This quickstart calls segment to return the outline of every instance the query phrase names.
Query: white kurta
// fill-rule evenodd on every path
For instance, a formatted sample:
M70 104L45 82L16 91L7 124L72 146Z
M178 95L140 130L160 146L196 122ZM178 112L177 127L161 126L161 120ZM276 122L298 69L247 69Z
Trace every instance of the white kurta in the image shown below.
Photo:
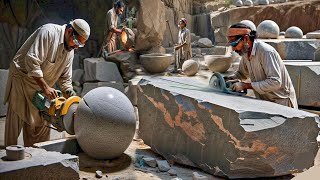
M245 80L250 77L253 89L257 98L273 102L294 108L298 108L296 96L294 88L292 82L285 66L280 56L276 50L271 46L259 40L255 40L253 46L250 58L244 57L240 62L239 69L235 73L238 79Z
M190 30L185 27L185 28L179 30L178 39L178 45L186 44L178 50L177 51L173 51L175 52L174 55L176 59L176 65L178 68L182 68L182 65L184 61L190 59L192 56L191 39Z
M26 131L34 132L36 128L42 127L46 124L39 115L39 111L32 105L32 98L36 91L41 89L33 78L32 76L39 77L43 77L47 84L51 87L58 81L62 91L72 89L72 64L74 55L74 51L67 51L64 47L64 36L66 25L61 26L53 24L46 24L37 29L26 41L18 51L10 65L5 97L5 102L9 102L6 124L8 128L6 126L6 145L12 144L14 141L16 134L13 135L11 132L15 131L20 133L21 129L20 120L28 124L28 128ZM34 140L41 139L41 133L36 135L30 135ZM8 129L13 127L20 128L19 130Z

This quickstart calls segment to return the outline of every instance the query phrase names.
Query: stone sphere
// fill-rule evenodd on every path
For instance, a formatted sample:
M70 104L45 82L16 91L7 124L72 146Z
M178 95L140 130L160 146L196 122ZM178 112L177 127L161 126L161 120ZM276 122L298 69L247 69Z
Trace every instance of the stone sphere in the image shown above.
M253 4L252 0L246 0L243 4L246 6L253 6Z
M75 115L74 127L77 140L82 150L90 156L96 159L112 159L120 156L125 151L132 141L136 127L136 119L133 106L128 98L123 93L116 89L108 87L99 87L88 92L81 100Z
M236 2L235 0L235 4L238 8L239 7L243 6L243 2L241 0L237 0Z
M142 65L144 69L150 73L161 73L165 71L169 66L172 62L172 55L170 54L152 53L150 54L148 54L140 55L141 66Z
M209 69L213 72L218 72L223 73L227 71L230 67L232 63L232 59L233 60L232 56L218 55L205 55L204 58L205 61L208 66Z
M252 28L250 29L256 31L256 26L252 21L248 20L243 20L239 22L243 24L244 24L249 27Z
M270 0L258 0L258 4L261 5L266 5L270 4L269 1Z
M283 31L282 30L279 34L279 36L285 36L285 32Z
M286 38L303 38L303 33L302 31L299 27L293 26L291 27L290 27L286 30L285 35Z
M257 32L258 38L273 39L277 39L279 35L280 31L279 26L274 21L270 20L265 20L259 24L257 28Z
M191 60L187 60L183 63L182 68L183 73L188 76L192 76L196 74L197 73L199 68L199 64L194 60L190 59Z

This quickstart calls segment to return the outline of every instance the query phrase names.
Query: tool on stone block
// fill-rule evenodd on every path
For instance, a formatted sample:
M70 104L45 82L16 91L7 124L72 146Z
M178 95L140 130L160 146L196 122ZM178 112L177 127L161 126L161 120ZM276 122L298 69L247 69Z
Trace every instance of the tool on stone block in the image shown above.
M74 135L75 134L74 129L74 118L75 112L81 99L80 97L76 96L72 96L68 98L63 97L63 96L61 92L62 91L56 90L58 95L59 96L52 100L50 100L42 94L42 91L37 91L34 95L32 99L32 102L35 107L40 110L40 114L42 118L52 124L55 128L52 128L60 132L65 131L70 134Z
M224 93L236 95L243 96L247 94L247 91L245 90L241 92L237 92L232 90L231 87L233 83L239 82L239 80L233 80L225 82L223 75L218 72L215 72L211 77L209 81L209 86L220 91Z

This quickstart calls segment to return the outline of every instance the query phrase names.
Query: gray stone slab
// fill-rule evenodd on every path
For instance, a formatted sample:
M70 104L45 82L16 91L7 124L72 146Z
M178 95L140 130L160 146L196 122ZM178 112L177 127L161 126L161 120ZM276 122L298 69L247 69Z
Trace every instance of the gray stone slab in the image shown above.
M84 70L82 69L76 69L72 71L72 82L80 84L83 84L84 82Z
M0 69L0 117L2 116L6 116L7 110L7 104L5 105L3 104L4 100L5 93L7 80L8 76L8 72L9 72L8 70Z
M317 48L320 47L320 40L312 39L259 39L269 44L275 48L283 60L310 60L314 59L314 54Z
M49 152L43 149L35 148L26 148L26 157L24 160L14 161L5 161L6 151L4 150L0 150L0 179L11 179L20 180L31 179L35 180L50 179L79 179L79 161L78 157L73 155L67 154L63 154L56 152Z
M315 107L320 109L320 62L292 62L286 61L285 64L290 76L295 89L298 102L298 105L304 106Z
M166 77L145 77L139 82L138 91L139 125L139 137L156 152L162 155L170 162L175 162L196 166L212 174L232 178L247 178L266 177L283 175L309 168L313 165L318 148L316 140L319 130L317 122L318 116L304 111L294 109L270 102L247 97L235 96L221 93L202 84L190 78Z
M116 64L111 62L107 62L103 59L105 58L86 58L88 59L84 59L84 67L85 73L84 78L85 82L103 81L107 82L110 81L123 82L123 80Z
M46 150L47 151L51 151L58 152L63 154L67 153L73 155L75 155L79 153L79 152L83 152L77 141L75 135L74 137L70 137L62 139L54 140L43 142L37 143L33 145L36 147L41 148Z
M81 97L82 97L86 94L93 89L100 87L111 87L116 89L122 92L124 92L124 88L123 83L111 82L101 82L89 83L87 82L83 84L83 88L81 93Z

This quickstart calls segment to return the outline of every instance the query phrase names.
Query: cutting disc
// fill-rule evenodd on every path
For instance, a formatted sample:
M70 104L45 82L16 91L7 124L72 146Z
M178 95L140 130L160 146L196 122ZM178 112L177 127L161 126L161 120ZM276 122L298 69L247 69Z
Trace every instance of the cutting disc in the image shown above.
M224 81L223 76L218 73L214 73L216 74L213 74L209 81L209 86L215 89L220 90L222 91L225 86L225 82Z
M73 103L69 108L67 112L63 117L63 121L66 132L72 135L76 134L75 133L74 128L74 115L77 109L78 105L78 103Z

